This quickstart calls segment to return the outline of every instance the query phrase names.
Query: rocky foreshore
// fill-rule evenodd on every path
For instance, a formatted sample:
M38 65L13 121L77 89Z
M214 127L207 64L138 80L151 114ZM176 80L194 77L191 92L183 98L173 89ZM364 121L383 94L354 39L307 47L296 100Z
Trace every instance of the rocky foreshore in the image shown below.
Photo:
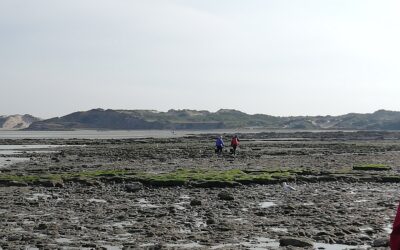
M72 139L68 140L2 140L1 145L29 145L33 144L54 145L51 149L22 149L11 156L27 160L0 167L0 249L261 249L286 249L301 248L342 249L363 248L386 249L399 195L398 167L400 162L400 145L395 138L354 139L358 135L348 131L348 140L338 139L331 135L329 142L322 135L302 136L295 134L286 136L297 140L273 140L265 135L240 135L241 143L237 156L231 156L227 149L221 157L216 156L213 149L214 135L163 139L95 140ZM296 190L286 190L281 186L284 180ZM12 157L7 153L1 151L0 158ZM370 138L377 135L375 133L362 135Z

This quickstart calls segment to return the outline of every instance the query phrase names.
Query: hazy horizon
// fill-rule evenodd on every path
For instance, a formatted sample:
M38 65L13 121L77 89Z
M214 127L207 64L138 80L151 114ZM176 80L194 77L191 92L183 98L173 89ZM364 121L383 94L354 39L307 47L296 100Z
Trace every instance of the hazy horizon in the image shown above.
M149 0L143 1L105 0L63 1L41 0L34 1L18 0L2 0L0 4L0 84L0 115L30 114L44 119L97 108L112 109L150 109L164 111L171 109L188 109L216 111L222 108L235 109L250 114L258 113L279 116L343 115L349 113L371 113L380 109L395 110L399 108L400 78L400 34L398 30L400 23L400 2L393 0L376 1L370 0L305 0L301 1L285 0L218 1L202 0Z

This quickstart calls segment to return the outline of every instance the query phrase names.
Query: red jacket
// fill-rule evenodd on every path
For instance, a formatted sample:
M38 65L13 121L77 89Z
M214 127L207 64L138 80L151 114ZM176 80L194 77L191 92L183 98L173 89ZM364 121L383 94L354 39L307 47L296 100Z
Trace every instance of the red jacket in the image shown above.
M390 236L390 248L393 250L400 250L400 203L397 209L397 213L394 221L393 226L392 232Z
M231 146L238 146L239 145L239 141L237 137L233 137L231 141Z

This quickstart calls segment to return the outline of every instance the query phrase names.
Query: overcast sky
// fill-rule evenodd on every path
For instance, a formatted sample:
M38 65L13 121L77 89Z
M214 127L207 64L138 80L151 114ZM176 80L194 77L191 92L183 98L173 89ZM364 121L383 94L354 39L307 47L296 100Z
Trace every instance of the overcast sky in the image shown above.
M298 115L337 115L351 112L368 113L379 109L400 110L400 0L213 0L67 0L0 0L0 115L21 114L27 113L44 118L95 108L130 109L153 109L163 111L170 109L192 109L216 111L221 108L234 108L251 114L258 113L283 116Z

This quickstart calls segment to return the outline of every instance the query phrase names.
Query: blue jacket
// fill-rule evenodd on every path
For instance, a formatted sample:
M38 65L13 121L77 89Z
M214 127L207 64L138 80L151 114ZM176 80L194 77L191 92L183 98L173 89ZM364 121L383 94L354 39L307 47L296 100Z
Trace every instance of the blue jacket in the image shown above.
M222 139L221 138L217 138L216 143L217 148L219 146L224 147L224 143Z

